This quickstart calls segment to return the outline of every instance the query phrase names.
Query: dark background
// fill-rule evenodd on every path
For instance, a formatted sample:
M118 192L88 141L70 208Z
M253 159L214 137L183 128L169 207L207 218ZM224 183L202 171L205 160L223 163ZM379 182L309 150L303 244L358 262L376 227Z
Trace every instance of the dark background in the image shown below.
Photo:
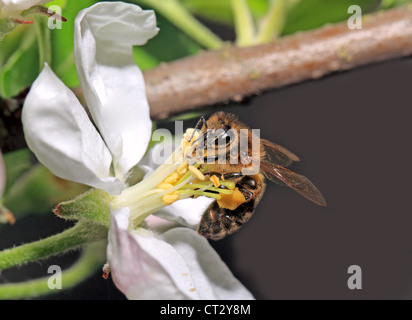
M302 162L292 165L291 169L310 178L322 192L329 204L326 208L318 207L291 190L269 183L267 190L253 217L240 231L229 237L213 244L234 273L258 299L412 299L411 182L411 99L412 59L404 59L374 65L273 91L251 98L246 104L216 108L235 113L252 128L261 129L261 136L283 145L299 155ZM0 249L39 238L59 231L69 225L50 215L41 217L29 217L1 229ZM74 289L49 297L53 299L123 299L110 280L103 280L99 271L93 278ZM0 280L9 281L28 279L36 275L46 275L49 264L57 263L64 267L70 265L77 253L14 270L2 272ZM359 265L362 269L362 290L348 290L347 283L349 276L347 270L350 265ZM189 127L195 125L196 119L184 123ZM159 124L164 127L173 128L172 124Z

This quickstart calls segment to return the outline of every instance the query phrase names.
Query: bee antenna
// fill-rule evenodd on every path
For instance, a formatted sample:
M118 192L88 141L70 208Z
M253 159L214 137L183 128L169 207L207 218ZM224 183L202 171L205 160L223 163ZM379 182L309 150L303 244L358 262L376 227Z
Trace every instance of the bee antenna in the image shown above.
M200 130L203 126L203 124L206 128L207 131L207 124L205 119L203 115L202 115L198 121L195 127L189 140L189 144L191 142L193 138L196 131L197 130L200 128ZM201 127L199 126L202 125Z

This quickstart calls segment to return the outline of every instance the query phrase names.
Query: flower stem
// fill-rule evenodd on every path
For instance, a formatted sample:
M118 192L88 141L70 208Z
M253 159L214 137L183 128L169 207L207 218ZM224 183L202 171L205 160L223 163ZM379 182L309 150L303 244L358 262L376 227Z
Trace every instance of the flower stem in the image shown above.
M78 222L75 226L60 233L41 240L5 250L0 252L0 270L18 266L30 262L35 261L76 248L85 243L98 241L106 238L107 232L107 228L99 225L88 222Z
M279 35L282 31L286 20L287 10L287 0L271 0L271 5L268 13L262 18L259 30L256 39L256 43L259 44L265 43L273 41L278 38Z
M156 10L164 16L171 22L207 49L220 49L223 45L223 41L210 30L201 23L177 0L133 0L136 4L142 3Z
M81 256L75 264L68 269L63 271L61 275L62 286L62 290L66 290L71 288L82 282L98 270L104 262L105 256L106 241L100 241L100 242L92 244L86 246ZM48 283L49 277L42 278L20 283L12 283L0 285L0 299L17 299L37 297L58 292L59 291L54 291L49 288Z
M232 10L234 15L236 35L237 35L236 41L238 46L242 47L249 46L253 44L253 40L255 36L255 29L252 15L250 9L246 0L231 0Z
M41 71L45 63L51 64L52 60L51 43L50 34L50 30L47 25L47 19L44 17L35 17L36 24L35 22L39 51L39 66Z

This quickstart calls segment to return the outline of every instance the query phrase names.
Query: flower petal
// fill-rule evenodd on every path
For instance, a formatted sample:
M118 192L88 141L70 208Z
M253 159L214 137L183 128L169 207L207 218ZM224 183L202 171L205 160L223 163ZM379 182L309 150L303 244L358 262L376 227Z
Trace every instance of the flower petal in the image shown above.
M158 32L153 11L143 11L139 6L118 2L101 2L80 12L75 21L75 48L74 55L79 79L90 112L97 126L114 158L114 167L116 176L122 179L130 168L137 164L144 154L151 136L151 124L143 77L141 72L133 60L132 45L143 45Z
M193 279L196 290L199 294L201 299L238 300L247 300L254 299L253 295L235 278L229 269L205 238L199 235L196 231L186 228L174 228L162 234L159 238L170 244L185 260L191 272L191 278Z
M126 231L129 212L129 208L123 208L113 214L109 237L108 258L115 284L130 299L254 299L249 291L236 279L205 238L199 235L195 231L185 228L173 228L158 236L142 228L132 232Z
M54 174L64 179L75 181L106 190L110 193L119 193L124 187L123 183L110 176L111 156L99 134L90 121L84 109L71 90L67 88L46 64L42 72L33 84L29 93L25 100L22 116L23 127L27 144L41 162Z
M171 246L164 242L157 239L149 232L143 229L133 235L127 231L127 225L129 213L129 208L123 208L113 213L109 234L108 259L114 281L117 287L130 299L195 299L199 297L197 292L193 288L193 282L189 276L190 272L185 261L181 258ZM159 256L155 258L149 253L152 251ZM180 278L177 284L175 282L176 278Z
M184 226L191 227L189 228L197 229L202 216L205 211L208 207L215 199L210 198L202 196L195 199L191 198L180 200L173 203L161 209L154 214L166 220L175 221Z

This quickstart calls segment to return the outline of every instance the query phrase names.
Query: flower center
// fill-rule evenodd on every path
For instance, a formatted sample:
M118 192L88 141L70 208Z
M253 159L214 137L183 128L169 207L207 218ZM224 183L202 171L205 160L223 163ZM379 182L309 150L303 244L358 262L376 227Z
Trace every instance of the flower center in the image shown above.
M130 208L130 221L129 226L133 229L140 225L147 216L155 212L163 207L171 204L176 201L192 197L205 196L219 200L224 196L231 195L235 189L235 182L228 180L222 180L215 175L210 176L205 174L205 169L201 167L202 157L194 155L194 150L198 145L198 141L201 133L192 129L188 129L183 138L180 147L176 149L168 159L146 178L139 183L126 189L119 196L113 196L111 202L113 209L118 209L127 206Z

